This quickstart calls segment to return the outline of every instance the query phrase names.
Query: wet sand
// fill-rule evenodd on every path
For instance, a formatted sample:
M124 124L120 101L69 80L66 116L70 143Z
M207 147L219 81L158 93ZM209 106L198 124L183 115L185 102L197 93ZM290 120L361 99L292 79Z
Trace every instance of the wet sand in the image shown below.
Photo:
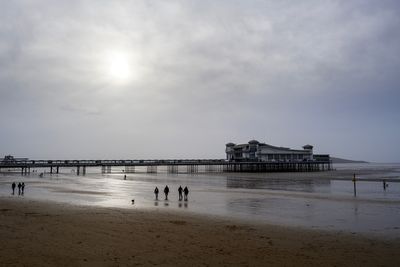
M303 227L311 229L351 232L390 239L400 238L400 179L394 178L400 176L400 165L374 164L362 166L344 166L346 169L329 172L291 173L201 173L197 174L139 173L124 173L116 169L112 174L101 174L99 169L92 169L84 176L77 176L68 169L62 169L63 173L50 175L46 174L40 178L37 172L22 176L18 173L0 173L0 197L22 198L37 201L59 202L69 204L131 209L131 199L135 199L135 209L154 210L161 210L166 212L193 213L206 216L223 216L228 220L247 220L249 224L255 222L293 227ZM156 186L162 189L167 183L170 188L170 200L166 203L160 195L160 201L155 201L153 191ZM190 187L189 202L178 202L177 189L180 185ZM11 182L25 182L25 196L11 195ZM352 178L353 173L357 173L357 196L354 196ZM390 187L385 191L381 185L384 176Z
M50 203L20 198L0 197L0 266L133 266L137 265L186 266L348 266L400 266L400 239L378 239L350 233L330 232L243 222L218 218L213 216L186 214L163 210L125 209Z

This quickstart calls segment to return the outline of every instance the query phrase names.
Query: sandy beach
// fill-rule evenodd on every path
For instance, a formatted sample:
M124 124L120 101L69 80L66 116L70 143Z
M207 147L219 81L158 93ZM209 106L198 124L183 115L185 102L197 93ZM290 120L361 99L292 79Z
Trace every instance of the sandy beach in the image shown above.
M149 266L153 265L170 266L347 266L398 266L400 262L400 240L378 239L351 233L327 232L261 224L252 224L215 217L171 212L160 210L143 210L80 206L2 197L0 201L0 266Z

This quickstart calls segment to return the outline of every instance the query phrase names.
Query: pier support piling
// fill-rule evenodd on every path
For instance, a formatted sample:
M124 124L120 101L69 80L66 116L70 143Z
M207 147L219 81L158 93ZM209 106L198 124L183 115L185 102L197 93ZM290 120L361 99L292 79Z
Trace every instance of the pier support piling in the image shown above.
M178 167L180 166L174 165L168 165L167 168L168 173L178 173L179 171Z
M157 166L155 165L150 165L152 166L147 166L147 173L157 173Z
M135 166L125 166L125 173L135 173Z

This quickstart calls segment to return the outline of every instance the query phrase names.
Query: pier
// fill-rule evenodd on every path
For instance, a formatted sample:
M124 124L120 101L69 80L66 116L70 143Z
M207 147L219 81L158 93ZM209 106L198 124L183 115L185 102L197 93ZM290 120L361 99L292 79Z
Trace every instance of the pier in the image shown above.
M22 159L24 160L0 161L0 171L7 170L18 170L23 175L29 174L33 169L40 168L44 168L48 169L50 174L58 174L61 168L74 168L77 175L85 175L87 168L96 167L101 168L101 173L111 173L113 167L122 167L126 173L133 173L137 172L138 167L144 168L146 173L156 173L160 167L164 167L168 173L181 173L234 172L305 172L326 171L331 170L331 161L287 161L270 162L254 161L229 161L222 159L186 159L164 160L32 160Z

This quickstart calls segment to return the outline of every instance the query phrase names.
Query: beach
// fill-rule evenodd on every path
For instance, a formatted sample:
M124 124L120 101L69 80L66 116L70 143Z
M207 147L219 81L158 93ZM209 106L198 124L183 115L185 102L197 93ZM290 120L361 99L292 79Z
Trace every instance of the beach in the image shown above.
M367 164L330 172L290 173L201 173L197 174L183 173L176 174L164 173L147 173L143 172L125 173L116 168L111 174L101 174L99 169L91 168L85 176L78 176L69 169L62 169L62 173L58 174L45 173L41 178L38 171L27 175L4 172L0 174L0 197L21 198L37 201L65 203L80 206L85 206L148 210L156 212L160 211L209 216L219 216L231 220L241 220L251 224L255 222L276 225L362 234L379 238L393 239L400 238L400 179L400 166L377 165ZM12 182L24 182L26 186L24 196L11 195L11 186ZM189 201L178 201L178 186L189 187ZM353 173L357 173L357 195L354 196L352 179ZM170 189L169 201L164 201L163 190L166 184ZM153 192L156 185L161 192L157 202ZM382 186L382 179L386 179L389 186L385 191ZM135 199L134 205L130 202Z
M255 223L251 224L236 220L230 220L217 217L161 210L156 211L85 206L31 200L22 198L0 197L0 204L0 262L1 266L149 266L153 265L168 266L346 266L398 266L400 262L400 239L378 239L352 233L325 231Z
M400 262L400 228L399 165L359 165L328 172L302 173L264 173L212 174L124 173L116 169L113 173L104 175L95 169L83 176L78 176L67 169L59 174L39 176L37 172L23 176L17 173L2 173L0 183L0 266L199 266L398 266ZM26 186L24 195L12 195L11 182L24 182ZM188 201L179 201L177 195L178 185L187 186L190 191ZM157 185L161 192L167 183L171 191L167 201L162 193L156 201L153 191ZM351 178L353 173L357 174L357 195L353 195L353 185ZM389 188L382 189L382 178L389 182Z

